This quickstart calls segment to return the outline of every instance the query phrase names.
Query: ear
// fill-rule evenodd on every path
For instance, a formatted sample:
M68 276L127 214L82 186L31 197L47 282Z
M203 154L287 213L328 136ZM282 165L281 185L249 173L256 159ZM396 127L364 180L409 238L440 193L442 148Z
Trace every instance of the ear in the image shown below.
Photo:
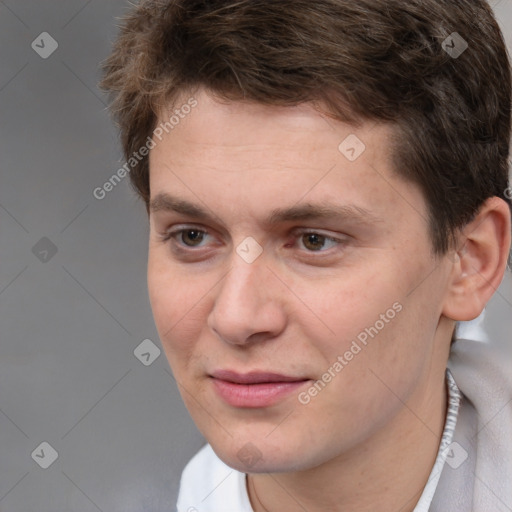
M445 316L456 321L467 321L478 317L501 283L507 266L511 243L511 213L508 204L503 200L497 197L491 197L483 204L475 218L465 226L458 238L457 248L451 253L452 268L443 310Z

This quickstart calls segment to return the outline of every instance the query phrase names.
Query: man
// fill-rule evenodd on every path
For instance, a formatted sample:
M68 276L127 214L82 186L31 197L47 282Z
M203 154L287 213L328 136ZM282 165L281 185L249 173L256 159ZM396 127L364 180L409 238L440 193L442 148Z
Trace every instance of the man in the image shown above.
M511 72L503 40L490 8L483 0L275 0L151 0L142 2L129 13L105 69L104 88L111 92L132 182L147 206L150 228L148 271L149 296L161 342L189 412L208 443L183 471L177 510L205 512L344 511L492 511L512 509L510 450L511 384L489 346L456 339L456 323L477 319L502 280L510 250L511 217L508 172Z

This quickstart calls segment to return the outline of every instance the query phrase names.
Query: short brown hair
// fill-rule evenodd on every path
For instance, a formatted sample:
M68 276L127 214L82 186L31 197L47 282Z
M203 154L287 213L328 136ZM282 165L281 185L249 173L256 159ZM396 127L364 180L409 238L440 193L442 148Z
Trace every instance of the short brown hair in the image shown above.
M305 101L321 102L333 117L356 125L363 120L386 121L396 127L396 142L393 146L393 163L396 173L420 186L427 203L433 250L440 255L448 249L455 233L474 217L484 200L495 195L511 204L508 190L508 163L511 126L511 69L503 37L489 5L482 0L265 0L148 0L142 1L126 15L111 55L105 60L102 88L112 94L112 109L120 127L122 143L126 158L142 147L155 128L162 105L171 105L183 94L202 86L221 99L253 101L269 105L296 105ZM144 157L130 173L132 184L148 206L150 191L148 158ZM468 48L458 56L467 40Z

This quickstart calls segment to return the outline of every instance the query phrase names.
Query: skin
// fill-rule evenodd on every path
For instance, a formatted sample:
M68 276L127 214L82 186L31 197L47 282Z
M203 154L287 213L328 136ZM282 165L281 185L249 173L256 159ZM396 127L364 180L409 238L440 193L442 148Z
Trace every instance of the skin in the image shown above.
M202 89L193 94L199 105L150 151L151 196L148 283L151 306L163 347L191 417L219 457L230 466L250 475L249 495L255 511L297 510L320 511L412 510L424 488L436 456L446 414L445 370L454 321L476 318L502 279L510 242L510 213L505 202L493 197L483 207L478 217L460 234L458 248L439 258L432 253L427 223L427 206L419 189L393 173L388 152L391 127L367 121L357 128L325 117L309 103L293 107L271 107L245 102L219 102ZM257 408L233 407L216 394L209 374L219 369L269 371L309 379L302 387L272 406ZM373 325L397 302L402 308L306 406L298 401L298 393L308 390L348 349L363 330ZM264 221L274 209L307 204L353 206L368 211L362 218L288 220L269 227ZM166 209L154 200L165 193L207 209L211 219L200 219ZM337 148L350 133L365 143L367 149L352 163ZM235 250L250 235L264 250L254 262L248 264ZM236 454L250 443L256 459L249 465ZM170 238L166 234L175 229L189 229ZM298 230L326 235L316 239Z

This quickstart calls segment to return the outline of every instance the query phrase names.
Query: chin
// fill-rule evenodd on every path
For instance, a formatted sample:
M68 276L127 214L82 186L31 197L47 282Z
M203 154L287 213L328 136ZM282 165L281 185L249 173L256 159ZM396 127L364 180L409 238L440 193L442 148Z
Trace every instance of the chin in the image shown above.
M304 443L296 442L282 438L277 438L271 442L261 437L244 436L235 441L231 437L230 441L217 442L210 440L209 442L217 456L227 465L234 469L244 473L274 473L299 471L313 468L322 462L317 454L304 452Z

